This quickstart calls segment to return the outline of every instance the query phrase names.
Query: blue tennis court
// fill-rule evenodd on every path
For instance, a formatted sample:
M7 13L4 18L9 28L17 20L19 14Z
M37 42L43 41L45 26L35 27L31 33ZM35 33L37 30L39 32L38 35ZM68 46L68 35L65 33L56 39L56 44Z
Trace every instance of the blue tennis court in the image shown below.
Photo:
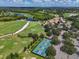
M46 53L45 52L48 47L51 46L51 42L50 44L51 40L45 39L40 43L39 44L33 51L33 53L37 54L44 57L46 56Z

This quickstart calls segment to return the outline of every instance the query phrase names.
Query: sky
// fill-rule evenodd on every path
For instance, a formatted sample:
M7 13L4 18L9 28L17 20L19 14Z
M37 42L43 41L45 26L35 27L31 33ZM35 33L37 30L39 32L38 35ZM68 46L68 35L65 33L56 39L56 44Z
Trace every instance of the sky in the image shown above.
M0 7L79 7L79 0L0 0Z

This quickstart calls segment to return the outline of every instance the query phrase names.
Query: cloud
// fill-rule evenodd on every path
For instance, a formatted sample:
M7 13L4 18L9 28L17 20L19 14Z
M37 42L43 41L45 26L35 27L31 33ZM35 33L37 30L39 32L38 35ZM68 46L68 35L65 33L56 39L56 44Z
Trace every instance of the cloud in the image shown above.
M53 0L33 0L31 1L41 3L39 2L43 3L48 2L53 2Z
M24 3L29 1L35 3L41 3L50 2L54 2L61 3L59 2L65 3L69 3L74 2L79 3L79 0L7 0L7 1L15 3Z
M43 2L43 0L31 0L34 2Z
M15 3L19 3L20 4L21 3L25 3L29 1L27 0L7 0L8 2Z
M76 0L77 3L79 3L79 0Z
M8 2L17 3L23 2L23 0L8 0Z
M78 6L79 4L79 0L0 0L0 6L1 4L5 6L7 5L8 5L12 6L11 5L15 6L13 5L18 6L27 6L25 7L30 6L36 6L40 7L43 6L53 6L51 7L56 6ZM5 4L6 2L6 5Z
M46 2L53 2L53 0L43 0Z

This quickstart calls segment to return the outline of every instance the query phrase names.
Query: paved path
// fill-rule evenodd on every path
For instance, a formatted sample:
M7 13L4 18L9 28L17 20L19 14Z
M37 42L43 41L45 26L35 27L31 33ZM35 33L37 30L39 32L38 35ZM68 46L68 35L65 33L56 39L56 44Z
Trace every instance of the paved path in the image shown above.
M10 34L5 34L7 35L0 36L0 38L7 37L8 36L17 34L21 32L25 29L27 28L30 23L30 21L28 21L22 28L15 32Z
M29 23L31 22L29 20L22 28L14 33L12 34L17 34L21 32L28 27Z

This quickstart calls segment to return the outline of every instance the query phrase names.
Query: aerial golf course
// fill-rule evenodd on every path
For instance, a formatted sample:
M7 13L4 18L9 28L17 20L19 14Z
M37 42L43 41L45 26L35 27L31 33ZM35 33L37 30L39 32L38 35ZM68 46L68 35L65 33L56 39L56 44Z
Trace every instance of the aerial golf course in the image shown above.
M59 12L59 10L45 9L38 9L39 8L32 10L33 9L28 10L30 9L19 10L21 9L12 9L4 11L6 10L2 9L4 10L0 10L0 59L54 59L56 58L61 59L65 59L65 56L68 57L68 56L72 57L72 56L74 57L78 57L76 53L78 52L77 49L79 46L76 44L71 42L79 42L77 35L78 37L79 35L79 13L75 13L77 12L75 10L73 13L69 10L62 10L62 12ZM78 58L74 58L76 59ZM73 40L74 39L76 40ZM66 58L67 59L69 58Z
M32 37L28 37L28 33L32 33L38 35L36 34L41 35L39 34L44 33L44 29L41 25L41 22L39 21L30 21L29 25L26 27L28 28L26 28L17 34L12 34L14 33L21 30L24 26L24 25L28 23L28 20L27 19L31 17L32 19L33 16L36 16L36 12L35 15L33 14L34 13L29 11L26 13L24 13L20 12L22 13L17 12L19 13L15 12L2 12L4 11L0 12L1 13L0 20L0 59L6 59L8 56L9 55L12 53L12 54L16 53L20 55L21 59L23 59L25 57L27 59L31 59L35 57L35 58L39 59L43 59L43 58L32 53L32 50L34 49L30 48L32 46L34 39ZM40 17L39 16L39 13L38 15L39 19L40 18L41 18L41 15L43 18L42 14L43 15L41 12L40 15ZM26 51L24 51L25 48ZM12 35L7 35L10 34ZM39 43L35 44L36 45Z
M42 33L43 32L43 28L41 27L40 22L30 22L29 26L23 31L18 34L18 35L14 35L14 36L8 36L8 37L5 37L0 39L0 59L2 58L5 58L6 56L9 55L10 53L15 53L16 52L16 53L19 53L22 54L24 57L26 54L25 53L22 53L22 51L24 47L27 47L34 40L32 38L27 37L29 32L32 32L32 33ZM0 36L6 35L12 33L16 32L17 30L21 29L28 22L24 20L23 22L21 19L20 21L0 22ZM33 56L37 56L31 53L28 54L32 55L32 58ZM29 56L28 57L29 58ZM5 56L5 57L4 56ZM30 58L31 58L31 57Z
M35 55L37 54L41 55L38 52L36 54L31 51L33 51L35 48L35 52L36 50L40 51L41 50L39 49L44 50L44 53L43 53L45 56L45 52L46 48L49 46L45 45L46 47L42 46L42 48L43 48L45 49L41 49L41 47L39 45L39 43L43 41L43 39L39 37L39 39L38 36L40 36L41 32L43 34L45 34L44 29L42 24L44 19L45 20L49 19L52 17L49 15L55 16L51 13L47 14L47 13L42 12L44 11L39 11L33 12L35 11L29 11L25 13L22 13L23 11L21 13L17 12L19 13L13 12L11 12L10 11L11 15L9 14L7 18L5 20L4 18L8 15L4 15L4 14L8 14L9 12L4 12L2 12L2 15L0 19L0 37L3 36L5 37L0 38L0 59L6 59L6 57L12 53L14 54L15 53L19 54L21 58L22 59L25 57L26 59L30 59L34 58L39 59L43 59L43 57L37 55ZM29 25L26 27L28 28L26 28L22 31L17 34L13 35L13 33L14 33L22 28L23 28L24 25L28 23L28 20L27 19L31 17L33 17L33 20L35 21L30 21ZM31 33L30 35L33 37L29 37L28 34ZM48 45L50 45L49 40L48 41ZM8 21L8 17L12 19L10 19ZM4 36L6 35L8 35L8 36ZM33 39L36 38L36 40ZM10 35L7 34L12 34ZM46 41L43 43L44 44ZM38 46L39 48L37 48Z

